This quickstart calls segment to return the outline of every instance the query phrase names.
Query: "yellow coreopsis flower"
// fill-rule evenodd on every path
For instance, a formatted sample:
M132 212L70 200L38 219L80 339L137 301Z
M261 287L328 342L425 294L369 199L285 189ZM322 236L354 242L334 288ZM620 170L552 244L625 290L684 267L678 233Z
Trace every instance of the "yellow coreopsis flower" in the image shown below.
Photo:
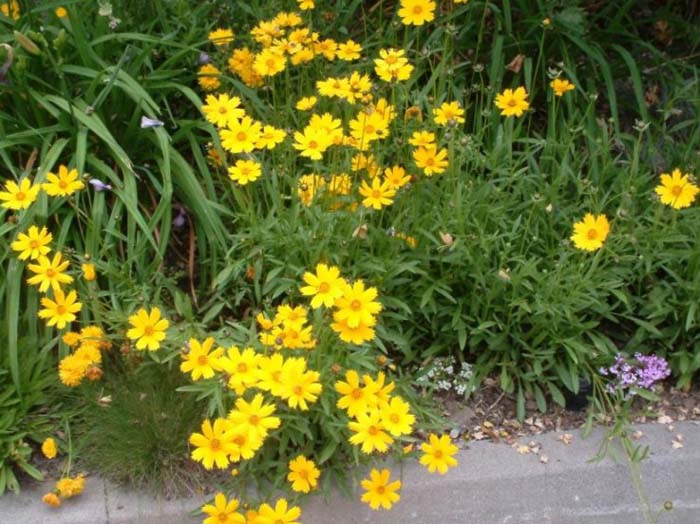
M360 195L364 197L362 204L366 207L379 210L383 207L393 204L393 198L396 194L396 190L387 180L380 180L378 177L371 180L371 186L365 181L363 181L359 189Z
M40 229L36 226L30 226L27 233L19 233L16 240L11 243L11 248L15 251L20 252L18 256L19 260L25 260L28 258L33 260L46 255L51 251L49 245L52 240L52 235L45 226Z
M326 182L324 178L318 175L312 174L304 175L298 180L297 193L302 203L306 206L310 206L315 196L325 188Z
M345 381L337 381L334 387L335 391L341 396L337 402L337 407L341 409L345 409L350 417L355 417L360 413L367 412L369 403L368 400L372 393L371 391L361 385L359 374L354 370L347 370L345 376Z
M343 295L337 299L335 305L337 309L334 318L337 322L342 321L346 321L349 327L356 327L361 324L374 325L375 320L373 315L377 315L382 309L382 305L376 300L379 291L374 287L365 287L363 280L357 280L352 285L348 284L344 286Z
M295 132L293 147L299 151L301 156L309 158L312 160L321 160L325 151L332 145L332 139L322 130L312 128L307 126L303 132Z
M512 116L520 117L523 113L529 109L529 104L527 100L528 94L524 87L519 87L514 90L510 89L506 89L501 93L496 96L495 104L501 111L501 115L509 117Z
M67 166L60 165L57 175L51 172L47 173L47 183L42 184L42 187L47 194L51 196L68 196L85 187L83 182L78 179L79 175L77 169L68 170Z
M224 370L229 376L228 387L236 392L237 395L242 395L248 387L252 387L257 384L259 375L258 371L259 365L262 355L256 353L254 349L249 347L242 351L236 346L232 346L227 349L226 354L221 357L221 364Z
M260 137L256 145L256 148L261 149L263 148L271 150L284 141L287 135L285 130L276 128L270 125L265 125L260 133Z
M379 78L387 82L395 82L407 80L413 70L413 67L405 56L405 51L402 49L390 49L382 49L379 53L380 57L374 60L375 66L375 72Z
M362 46L358 43L350 39L345 42L338 45L336 56L340 59L346 61L351 61L359 59L361 56Z
M55 15L59 18L64 18L68 16L68 12L66 8L61 6L55 9Z
M59 329L63 329L68 323L73 322L76 318L75 313L79 312L83 304L77 301L77 291L71 290L66 296L62 290L58 289L54 291L54 300L44 297L40 300L43 307L38 313L39 318L46 319L47 326L55 326Z
M464 117L465 111L457 101L445 102L440 107L433 109L434 120L436 124L444 126L464 123L465 121Z
M67 477L62 478L56 482L56 490L59 496L65 498L70 498L79 495L84 490L85 482L85 478L82 474L73 478Z
M257 512L257 516L254 522L256 524L301 524L298 519L301 517L301 509L296 506L289 507L287 501L284 499L279 499L276 503L274 508L266 503L262 504Z
M413 151L413 157L417 167L423 170L426 176L443 173L446 169L448 165L447 152L445 148L438 149L436 145L424 147L419 147Z
M188 343L189 351L183 354L180 369L183 373L190 373L193 381L212 378L216 371L221 371L223 368L220 359L223 354L223 348L218 348L212 351L214 340L212 337L208 337L201 343L194 338L190 338Z
M314 9L315 5L315 4L314 0L297 0L297 1L299 5L299 9L304 10L309 10Z
M221 131L222 148L232 153L248 153L253 151L260 139L262 124L254 120L247 115L241 119L230 122L228 128Z
M206 91L214 91L221 86L220 76L221 72L217 67L212 64L205 64L198 70L198 82L201 88Z
M594 251L602 247L609 233L610 226L606 216L602 214L597 216L587 213L582 220L574 224L574 232L571 238L576 248L588 251Z
M46 458L51 459L55 458L57 455L57 448L55 440L50 437L44 440L41 447L42 452Z
M388 184L390 188L397 190L409 183L411 180L411 175L407 175L403 167L397 165L392 167L386 168L384 172L384 182Z
M691 182L689 175L683 173L678 169L674 169L671 174L662 173L660 176L661 180L661 184L655 187L655 192L659 196L662 203L670 206L676 209L682 209L690 206L700 191L699 187Z
M246 524L246 518L240 513L236 511L239 507L239 501L236 499L227 500L225 495L220 492L215 495L214 504L206 504L202 506L201 511L209 516L203 520L203 524Z
M250 160L242 160L240 159L236 161L235 165L228 168L229 178L235 182L239 183L241 185L245 185L260 178L262 171L261 165L257 162Z
M436 146L436 137L435 133L426 131L415 131L409 140L409 144L415 147L422 147L427 148Z
M404 25L414 25L419 26L434 20L434 12L436 8L436 3L432 0L401 0L398 15Z
M206 100L206 104L202 106L201 110L207 120L220 128L224 128L245 116L245 111L241 106L241 101L239 97L230 97L226 94L221 94L217 96L213 95L207 95Z
M70 264L68 260L62 260L62 254L59 252L54 255L52 260L45 256L40 256L37 264L29 264L28 269L36 274L27 280L28 285L39 285L39 291L43 293L47 291L50 285L54 291L61 289L62 284L69 284L73 282L73 277L65 273Z
M95 264L91 263L83 263L81 267L83 274L83 278L87 281L93 281L97 278Z
M347 319L338 319L338 312L335 312L333 316L334 322L331 323L331 327L339 336L344 342L360 345L375 338L375 332L374 327L376 324L376 320L373 316L370 322L361 322L352 327L348 325Z
M208 38L214 45L219 46L223 46L228 44L233 41L234 37L234 33L231 29L223 28L218 28L208 33Z
M390 473L389 469L378 470L373 468L370 473L370 477L361 481L361 485L366 491L361 498L362 501L367 503L374 511L382 507L388 510L392 505L400 500L400 496L397 492L401 487L401 480L390 482Z
M276 397L281 397L283 385L282 380L282 372L285 361L282 355L277 352L271 355L261 358L259 362L259 371L258 375L259 381L256 385L256 387L271 394Z
M313 461L308 459L301 454L289 462L289 473L287 477L288 481L292 483L292 490L298 492L309 493L312 489L316 489L317 485L317 481L320 475L320 472Z
M562 79L556 78L550 84L550 86L554 92L556 96L560 97L567 92L575 89L575 85L566 79Z
M313 96L304 97L297 101L296 105L296 109L302 111L308 111L312 109L317 102L317 97Z
M52 492L45 494L42 498L42 502L52 507L56 507L60 506L61 502L60 498L53 492Z
M419 460L421 464L425 466L430 473L438 472L441 474L445 474L449 468L457 465L457 461L454 457L458 450L457 446L451 443L449 435L443 435L440 437L434 434L430 434L428 442L422 444L421 449L424 453Z
M77 387L85 376L89 365L84 359L80 358L74 354L70 354L63 358L59 364L59 379L66 387Z
M392 436L397 437L404 435L409 435L412 431L415 420L415 416L410 413L410 405L399 397L393 397L384 407L381 412L382 416L382 422L384 427Z
M290 358L284 364L281 377L282 387L280 394L281 398L287 401L289 407L304 411L308 410L308 403L312 403L316 401L322 390L322 385L319 381L320 375L317 371L310 370L306 371L306 361L301 358Z
M230 455L236 452L236 447L233 441L233 435L230 429L230 424L226 419L220 418L216 418L213 425L208 419L204 420L201 427L203 433L193 433L189 439L190 444L195 447L191 454L192 459L198 462L201 462L205 469L212 469L215 464L218 469L226 469L230 463Z
M388 450L389 445L393 443L392 437L386 432L382 421L382 417L379 410L373 410L369 412L362 412L358 413L355 421L350 421L348 424L349 429L354 433L349 439L351 444L361 446L361 451L366 454L370 454L375 450L382 453Z
M9 209L16 210L27 209L36 199L41 189L39 184L33 185L28 178L23 178L19 184L11 180L5 183L5 191L0 191L0 199L2 207Z
M147 349L151 351L158 350L162 341L166 339L166 331L170 324L166 318L161 318L161 310L157 307L153 307L150 312L143 308L139 309L136 314L130 316L128 320L132 327L127 332L127 337L132 340L136 340L136 349L140 350Z
M267 436L269 430L276 429L280 426L281 422L279 418L274 416L275 410L275 404L265 404L263 395L258 392L250 402L242 398L236 399L235 408L229 414L227 418L231 422L233 430L237 433L243 432L247 433L249 440L253 441L260 440L264 440Z
M19 4L17 0L10 0L1 4L0 5L0 12L5 16L15 20L19 19L21 12Z
M337 267L319 263L316 267L316 273L305 272L303 276L303 281L308 285L300 288L301 293L306 296L312 296L311 307L315 309L323 305L327 307L332 307L336 299L340 298L343 293L343 285L345 281L340 275L340 271Z
M271 49L266 49L256 56L253 65L254 71L263 77L276 75L285 69L287 60L284 54L278 52Z

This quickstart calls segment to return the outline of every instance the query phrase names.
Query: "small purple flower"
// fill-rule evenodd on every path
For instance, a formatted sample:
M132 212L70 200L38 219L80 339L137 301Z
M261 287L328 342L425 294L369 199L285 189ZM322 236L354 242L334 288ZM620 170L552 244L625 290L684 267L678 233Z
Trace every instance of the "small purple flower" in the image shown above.
M94 178L90 178L89 182L93 187L96 191L112 190L112 186L101 181L101 180Z
M198 60L199 64L202 65L208 64L210 61L210 56L205 52L200 52L200 54Z
M141 117L141 122L140 126L142 129L160 127L164 125L164 122L161 121L157 119L154 119L144 116Z
M602 376L610 376L613 380L607 387L608 391L612 393L616 391L626 391L630 394L634 393L633 388L647 389L651 391L656 383L663 380L669 376L671 372L667 362L664 358L653 355L643 355L640 353L635 353L633 358L629 359L622 355L617 355L612 365L608 368L602 367L599 371Z

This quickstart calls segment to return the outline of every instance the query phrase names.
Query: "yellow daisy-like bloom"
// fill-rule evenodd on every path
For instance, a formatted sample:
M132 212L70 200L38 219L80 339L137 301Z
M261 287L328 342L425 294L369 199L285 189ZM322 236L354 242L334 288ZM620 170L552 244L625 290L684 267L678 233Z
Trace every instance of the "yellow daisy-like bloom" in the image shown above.
M265 125L260 133L260 137L256 145L256 148L261 149L263 148L271 150L284 141L287 135L285 130L276 128L270 125Z
M297 327L300 327L307 322L308 312L304 306L299 306L293 307L286 304L280 304L277 309L277 313L274 320L274 324L278 325L283 323L287 325L293 325Z
M413 25L420 26L426 23L434 20L434 12L436 8L436 3L432 0L401 0L398 15L404 25Z
M234 32L230 29L218 28L208 33L208 38L214 45L219 46L224 46L232 42L234 38Z
M228 387L236 392L237 395L242 395L247 388L255 386L258 381L258 373L259 365L262 355L255 352L253 348L248 347L242 351L236 346L232 346L227 349L226 355L221 358L221 362L223 369L230 377L228 383Z
M334 316L336 322L346 321L349 327L356 327L362 324L373 326L375 321L374 315L377 315L382 309L382 305L375 300L378 295L377 289L374 287L365 288L365 283L361 280L357 280L352 285L346 284L343 288L343 295L337 299L335 305L337 310Z
M62 478L56 482L56 490L59 496L65 498L70 498L79 495L84 490L85 482L85 477L81 474L74 478L68 477Z
M296 506L289 507L288 503L285 499L281 499L276 502L274 509L269 504L265 503L261 505L257 513L255 524L301 524L298 519L301 517L301 509Z
M262 171L261 165L257 162L250 160L237 160L234 166L228 167L229 178L235 182L239 183L241 185L245 185L260 178Z
M378 470L373 468L370 473L369 478L361 481L361 485L366 491L361 498L362 501L367 503L373 510L377 510L381 507L388 510L392 505L400 500L400 496L397 492L401 487L401 480L390 482L390 473L389 469Z
M55 440L50 437L44 440L41 447L42 452L47 459L54 459L57 455L57 448Z
M372 340L375 338L375 332L374 327L376 324L376 319L372 317L372 321L367 323L361 321L358 325L351 327L348 325L347 320L338 320L338 312L335 312L333 317L334 321L331 325L331 327L339 336L343 342L359 345Z
M345 376L346 381L337 381L334 387L336 392L341 396L336 404L338 408L345 409L350 417L355 417L360 413L367 412L369 404L368 400L372 392L361 385L359 374L354 370L347 370Z
M466 122L464 118L465 111L456 100L452 102L445 102L440 107L433 109L434 120L437 125L445 126L458 124Z
M392 189L397 190L409 183L411 180L411 175L407 175L403 167L397 165L392 167L386 168L384 172L384 182Z
M495 104L501 111L500 115L508 117L513 116L519 117L523 115L523 113L529 109L529 103L527 100L528 94L523 86L514 90L510 89L506 89L501 93L496 96Z
M379 78L389 83L403 81L407 80L414 68L405 56L405 51L402 49L394 49L391 48L379 50L380 58L374 59L375 67L375 72Z
M315 309L323 305L327 307L332 307L336 299L340 298L343 293L343 286L346 282L340 275L340 271L338 267L319 263L316 267L316 273L304 272L303 279L307 285L300 288L301 293L306 296L312 296L311 307Z
M256 56L253 65L254 71L263 77L273 76L285 70L287 60L284 54L283 54L271 49L266 49Z
M62 359L59 364L59 379L66 387L77 387L85 376L89 364L84 359L80 358L74 354L70 354Z
M55 15L59 18L64 18L68 16L68 12L66 8L62 7L57 7L55 10Z
M393 397L384 408L381 412L382 418L382 423L384 427L392 436L397 437L411 434L415 420L415 416L410 413L410 405L399 397Z
M327 133L322 130L312 128L307 126L303 132L296 131L294 135L294 140L293 147L299 151L300 156L306 157L315 160L321 160L325 151L333 144L332 140Z
M127 331L127 337L132 340L136 340L136 349L140 350L147 349L151 351L158 350L162 341L166 338L166 331L170 324L166 318L161 318L161 310L157 307L153 307L150 312L143 308L139 309L137 313L129 317L129 322L132 328Z
M329 113L325 113L321 115L313 115L311 118L307 127L316 131L320 131L328 136L333 144L337 145L341 143L343 136L342 123L340 119L334 117Z
M235 408L228 414L228 420L232 423L232 427L236 433L245 432L251 441L264 440L267 436L269 431L273 429L277 429L281 423L280 418L273 416L275 409L275 404L265 404L263 394L257 393L250 403L242 398L238 398L235 403Z
M366 207L379 210L383 207L393 204L393 198L396 194L396 190L388 181L375 178L371 182L371 186L365 181L363 181L359 189L360 195L364 197L362 204Z
M93 281L97 278L95 264L91 263L85 263L81 265L81 269L83 273L83 278L87 281Z
M312 174L304 175L299 179L297 187L297 194L303 204L307 207L311 205L315 196L326 186L326 182L324 178L318 175Z
M16 210L27 209L36 199L41 189L40 184L32 185L29 179L25 178L20 181L19 185L15 182L10 180L5 183L5 191L0 191L0 199L2 207L9 209Z
M256 385L260 390L267 391L275 397L281 397L283 385L282 380L282 372L285 361L281 354L277 353L261 358L259 362L259 374L258 372L259 381Z
M309 111L314 107L317 102L317 97L313 96L304 97L297 101L296 105L296 109L302 111Z
M212 64L205 64L198 70L198 82L201 88L206 91L214 91L221 86L221 82L219 79L221 72L217 67Z
M39 285L39 291L43 293L47 291L50 285L54 291L61 289L62 284L69 284L73 282L73 277L64 273L69 266L69 260L62 260L62 254L58 251L52 260L45 256L39 257L38 264L29 264L28 269L36 274L27 280L28 285Z
M52 240L52 235L45 226L40 229L36 226L30 226L27 233L19 233L16 240L11 243L11 248L15 251L20 252L18 256L19 260L23 260L30 259L34 260L40 257L48 254L51 250L49 246Z
M452 443L449 435L443 435L440 437L434 434L430 434L429 441L421 445L421 449L424 454L420 457L419 462L427 468L430 473L437 472L442 475L446 473L449 468L456 466L458 462L454 457L458 450L457 446Z
M300 10L310 10L315 8L315 4L314 0L297 0L299 7Z
M312 47L316 55L322 55L329 61L333 61L336 57L338 45L336 41L330 38L325 39L317 41L312 43Z
M559 78L553 80L550 84L550 86L553 90L556 96L560 97L567 92L575 89L575 85L566 79L557 79Z
M241 106L241 101L239 97L231 97L227 94L221 94L217 96L213 95L207 95L206 100L206 104L202 106L201 110L207 120L220 128L224 128L245 116L245 111Z
M56 507L60 506L61 502L60 498L53 492L52 492L45 494L42 498L42 502L52 507Z
M230 429L230 423L225 419L221 418L217 418L212 425L208 418L204 420L201 427L202 433L193 433L189 439L190 444L195 447L191 454L192 459L203 464L206 469L210 470L215 466L219 469L223 469L227 468L230 462L229 456L236 452L236 447L233 441L233 435Z
M281 377L282 387L280 394L281 398L287 401L289 407L304 411L308 410L308 403L312 403L316 401L322 390L322 384L318 382L321 374L312 370L306 371L306 361L301 358L290 358L284 364Z
M77 169L68 170L67 166L61 165L59 168L58 175L50 172L47 175L47 183L42 184L42 187L47 194L51 196L68 196L85 187L84 183L78 179L79 175Z
M55 326L59 329L63 329L68 323L73 322L76 318L75 313L80 312L83 303L77 302L77 291L71 290L66 296L62 290L58 289L54 291L54 299L52 300L47 297L41 298L41 304L45 307L38 312L39 318L45 319L48 327Z
M602 214L597 217L589 213L584 216L583 220L574 224L574 232L571 238L576 248L588 251L594 251L602 247L610 231L610 226L606 216Z
M223 354L223 348L218 348L212 352L214 341L213 337L208 337L201 343L194 338L190 338L188 343L189 351L183 354L180 369L183 373L191 373L191 377L193 381L197 381L203 378L208 379L213 377L216 371L221 371L223 368L220 359Z
M215 495L214 504L206 504L202 506L201 511L209 516L203 520L203 524L246 524L246 518L240 513L236 511L239 507L239 501L236 499L227 500L225 495L220 492Z
M230 456L230 460L233 462L237 462L241 460L249 460L253 458L256 452L263 444L263 439L256 437L255 439L251 439L249 433L246 428L235 428L231 430L234 449Z
M18 20L21 14L20 6L17 0L10 0L0 5L0 12L5 16L10 18L14 20Z
M434 146L423 147L419 147L413 151L413 157L417 167L423 170L426 176L443 173L446 169L448 165L447 152L446 148L437 149L437 147L433 145Z
M674 169L670 175L665 173L661 174L661 184L655 188L655 192L659 196L662 203L677 209L689 207L695 199L700 189L697 185L693 184L687 174L682 174L679 169Z
M262 124L245 115L242 119L233 121L229 124L229 128L221 131L222 147L233 154L253 152L261 136Z
M369 412L361 412L357 414L356 421L350 421L348 424L349 429L355 433L349 438L349 442L354 445L360 445L362 453L369 454L376 450L381 453L387 451L389 446L393 441L392 437L386 432L382 421L382 417L379 410L373 410Z
M346 41L346 42L339 44L336 53L337 58L346 61L351 61L359 59L361 56L362 46L358 43L351 39Z
M415 147L436 147L436 138L435 133L430 132L426 131L415 131L409 140L409 144Z
M377 408L381 410L385 409L388 406L391 399L391 394L395 388L395 384L391 381L385 385L386 376L384 372L379 372L376 379L367 374L363 375L363 382L368 393L368 404L370 408Z
M308 459L301 454L289 462L289 472L287 479L292 485L292 490L296 492L308 493L313 489L317 489L317 481L320 475L320 472L313 461Z

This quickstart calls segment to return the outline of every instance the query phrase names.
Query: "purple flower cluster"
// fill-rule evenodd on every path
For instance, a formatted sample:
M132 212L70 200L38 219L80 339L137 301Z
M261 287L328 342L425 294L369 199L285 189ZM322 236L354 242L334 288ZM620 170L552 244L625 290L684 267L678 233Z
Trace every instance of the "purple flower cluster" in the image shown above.
M610 376L614 381L608 385L608 390L612 393L618 390L627 390L631 388L640 388L652 390L655 383L668 377L671 372L665 359L654 355L643 355L640 353L635 353L632 360L627 357L620 354L616 357L613 365L607 368L600 368L599 372L604 376Z

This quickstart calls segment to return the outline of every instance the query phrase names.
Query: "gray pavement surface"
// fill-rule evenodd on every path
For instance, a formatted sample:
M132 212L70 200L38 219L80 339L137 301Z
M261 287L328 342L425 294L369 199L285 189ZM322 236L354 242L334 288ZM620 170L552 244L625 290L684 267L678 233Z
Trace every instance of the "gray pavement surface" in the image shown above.
M430 474L415 461L406 461L401 469L395 467L391 478L402 478L401 500L389 511L373 511L359 500L359 491L353 500L333 492L327 504L322 496L310 497L303 506L302 523L307 524L506 524L534 523L541 524L645 524L639 501L626 466L608 460L598 463L590 463L601 441L602 432L597 430L585 440L578 431L571 432L575 439L568 445L558 440L562 433L551 433L523 439L524 444L535 440L548 460L545 465L536 454L520 454L513 448L504 443L476 442L458 453L459 465L444 476ZM84 494L65 502L58 508L50 508L41 503L41 496L53 486L49 481L28 486L18 495L8 494L0 498L0 524L200 524L204 518L196 512L207 497L172 500L159 499L121 487L112 486L94 477L88 479ZM638 443L650 445L651 457L643 464L642 484L654 510L661 511L655 524L700 524L700 425L692 422L674 423L674 431L662 424L649 424L638 427L644 433ZM662 511L665 500L673 502L673 511ZM682 435L682 447L672 445L678 434Z

